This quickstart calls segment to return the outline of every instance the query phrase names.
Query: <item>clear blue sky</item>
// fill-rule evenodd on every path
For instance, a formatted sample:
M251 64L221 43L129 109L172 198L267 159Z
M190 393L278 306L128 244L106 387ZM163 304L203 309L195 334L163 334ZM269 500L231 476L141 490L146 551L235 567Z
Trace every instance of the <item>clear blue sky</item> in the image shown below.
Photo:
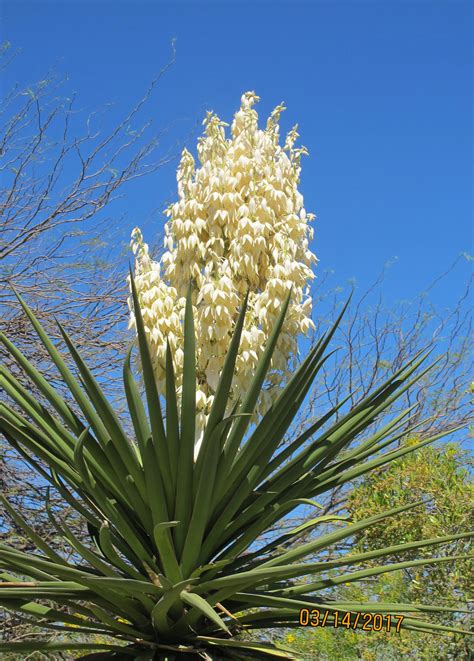
M176 36L177 62L162 81L149 109L157 127L169 125L177 117L169 136L186 141L192 151L197 123L210 108L229 121L244 90L255 90L262 100L258 108L263 120L276 103L286 101L283 129L299 122L302 142L311 152L303 161L302 189L307 210L317 213L313 249L321 261L318 269L335 269L341 285L354 276L362 287L371 281L388 258L399 257L384 288L389 300L409 298L419 292L463 251L472 252L472 3L456 1L278 2L29 2L1 2L1 38L24 50L9 70L4 84L35 82L51 68L70 77L65 88L78 93L78 106L90 111L113 100L110 122L124 114L170 57L170 41ZM128 188L126 196L116 204L117 218L126 213L117 236L126 239L135 224L141 225L149 242L162 220L149 214L175 194L174 169L172 165ZM450 305L453 280L436 293L440 303Z

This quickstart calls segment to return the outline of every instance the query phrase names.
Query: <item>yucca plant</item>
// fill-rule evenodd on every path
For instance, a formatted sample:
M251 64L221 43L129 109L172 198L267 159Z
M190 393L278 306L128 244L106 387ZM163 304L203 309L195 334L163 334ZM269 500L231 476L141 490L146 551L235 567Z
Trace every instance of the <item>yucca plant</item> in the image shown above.
M302 532L302 526L276 534L262 545L261 537L302 503L319 507L312 499L440 438L443 434L389 450L407 434L405 423L411 409L407 409L375 432L366 431L429 367L418 370L430 352L421 352L345 414L336 405L289 444L283 441L288 428L328 355L326 350L341 317L312 348L260 422L249 426L291 298L286 298L250 386L226 418L225 413L248 300L243 301L198 455L194 458L196 395L195 338L190 285L184 321L184 362L181 412L178 408L171 348L166 353L166 417L162 411L136 288L131 277L139 352L146 402L145 406L131 368L131 348L124 362L123 379L133 435L129 435L65 330L58 325L79 374L75 377L21 296L17 297L78 406L70 405L4 335L0 340L44 398L44 405L5 368L1 373L2 386L15 405L1 404L1 430L7 440L86 522L88 534L80 539L46 501L51 526L69 545L74 553L68 560L37 535L27 521L2 497L4 510L38 550L29 554L0 543L0 606L47 630L81 633L87 642L63 639L0 643L0 652L17 652L96 649L109 659L236 659L295 658L291 651L250 637L249 631L295 627L302 607L327 612L330 624L336 611L350 611L352 628L361 627L358 614L367 612L404 616L403 628L429 632L458 631L430 621L430 614L449 610L441 606L371 601L365 603L339 602L330 592L333 587L401 569L450 561L455 557L433 557L386 564L390 555L470 537L468 533L407 543L358 554L337 553L327 560L327 552L373 524L416 508L420 503L379 512L359 522L333 517L334 527L305 543L292 546L292 540ZM304 523L307 532L331 521L330 514ZM92 642L99 633L111 642Z

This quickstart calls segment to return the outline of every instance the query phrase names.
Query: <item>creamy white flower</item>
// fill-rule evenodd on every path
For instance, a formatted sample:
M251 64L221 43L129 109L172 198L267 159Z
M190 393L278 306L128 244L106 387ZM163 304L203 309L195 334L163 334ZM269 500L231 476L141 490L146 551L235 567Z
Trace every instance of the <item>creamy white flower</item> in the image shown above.
M225 132L226 124L210 111L204 120L205 131L197 146L199 167L188 150L183 151L177 173L178 201L167 208L164 245L166 251L159 262L152 260L139 228L133 229L131 246L135 256L135 277L147 333L150 340L157 384L164 395L167 338L172 349L180 402L182 384L185 296L190 279L194 278L193 310L196 330L197 380L196 453L199 448L204 429L244 295L250 290L248 305L231 393L230 405L234 404L239 394L247 389L288 290L293 286L293 295L268 376L269 387L262 392L253 421L264 414L275 398L289 372L289 361L293 356L292 367L296 364L298 334L314 329L308 283L314 278L311 266L318 260L308 247L314 232L309 225L315 215L305 212L303 196L298 189L301 168L300 159L308 151L294 146L298 135L296 126L289 132L282 147L279 141L279 121L284 105L277 106L268 119L264 130L258 128L258 115L253 106L260 99L253 91L242 95L240 109L234 117L229 138ZM130 327L136 326L131 312Z

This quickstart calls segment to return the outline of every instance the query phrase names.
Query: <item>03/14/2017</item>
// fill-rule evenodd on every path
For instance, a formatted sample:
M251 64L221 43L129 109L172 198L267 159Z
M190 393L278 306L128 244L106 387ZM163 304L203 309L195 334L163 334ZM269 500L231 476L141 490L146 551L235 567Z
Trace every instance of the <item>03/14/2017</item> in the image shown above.
M357 613L334 611L321 611L317 609L312 609L302 608L299 614L299 624L304 627L310 626L317 627L333 626L334 628L343 627L350 629L361 629L365 631L380 631L384 630L388 632L392 631L399 633L404 616L400 615L395 615L375 613Z

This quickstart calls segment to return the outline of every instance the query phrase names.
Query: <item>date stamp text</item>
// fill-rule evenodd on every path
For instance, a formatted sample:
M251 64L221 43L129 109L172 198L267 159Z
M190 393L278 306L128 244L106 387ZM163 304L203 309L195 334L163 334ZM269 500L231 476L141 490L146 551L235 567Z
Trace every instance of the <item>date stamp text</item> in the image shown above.
M382 631L399 633L404 616L400 615L395 615L375 613L356 613L336 611L321 611L317 609L312 609L302 608L299 613L299 624L304 627L343 627L354 630L358 628L367 631Z

